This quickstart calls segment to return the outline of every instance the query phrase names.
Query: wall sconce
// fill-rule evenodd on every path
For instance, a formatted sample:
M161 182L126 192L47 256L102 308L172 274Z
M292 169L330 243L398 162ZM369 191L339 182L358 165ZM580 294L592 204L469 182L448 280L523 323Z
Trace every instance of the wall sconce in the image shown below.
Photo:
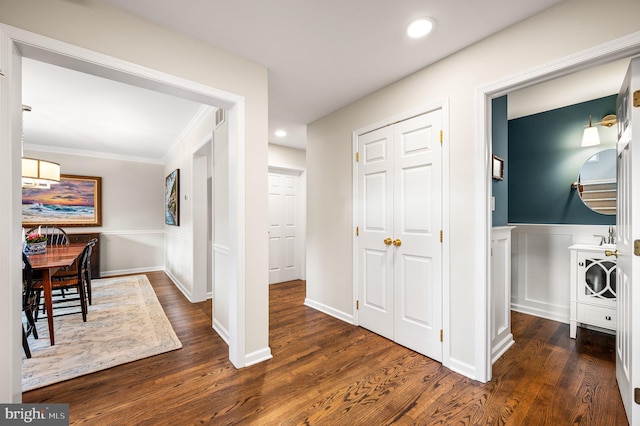
M615 115L611 114L603 117L602 122L592 123L592 118L590 115L588 127L584 130L581 147L593 146L600 144L598 129L593 126L600 125L607 127L610 127L616 124L617 120Z

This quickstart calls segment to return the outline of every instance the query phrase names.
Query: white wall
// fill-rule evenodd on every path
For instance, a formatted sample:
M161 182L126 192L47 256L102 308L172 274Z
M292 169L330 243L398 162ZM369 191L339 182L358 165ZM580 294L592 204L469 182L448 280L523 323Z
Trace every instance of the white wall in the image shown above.
M269 166L289 168L301 170L306 168L306 151L299 149L273 144L269 144L268 149L268 162Z
M25 150L25 155L49 160L59 163L63 174L90 176L98 176L102 178L102 227L68 227L64 229L69 233L100 232L100 268L102 276L160 270L164 269L164 233L163 204L164 178L162 165L55 153Z
M243 103L236 110L244 119L244 127L232 136L244 141L244 148L236 157L241 163L240 172L233 178L244 192L244 198L238 200L238 205L244 215L244 228L234 230L244 244L237 243L240 254L237 267L233 272L233 279L245 283L235 298L239 301L235 324L244 337L238 344L238 355L248 357L268 352L268 305L267 196L268 89L266 68L200 41L164 28L97 1L33 0L16 1L0 0L0 19L2 23L125 61L218 89L243 98ZM19 371L20 358L19 345L19 334L17 330L8 334L0 334L3 340L15 343L0 350L0 401L19 401L19 381L13 371ZM18 141L9 131L4 130L0 134L7 143L0 145L0 158L9 159L2 163L6 174L1 192L6 199L19 200L19 195L12 182L17 182L19 162L14 147L7 141ZM0 209L0 237L6 241L19 241L18 215L19 205L17 201ZM18 105L18 94L9 93L9 83L2 83L0 110L2 117L1 129L17 128L19 118L9 106ZM0 263L0 276L12 278L0 280L7 294L13 293L6 288L13 283L19 269L19 257L17 253L11 257L9 249L0 250L1 258L11 259ZM5 74L4 82L20 81L9 62L12 58L8 43L1 45L0 68ZM7 324L15 323L20 314L11 309L1 309L0 322ZM9 126L10 119L15 126Z
M308 189L307 298L352 317L354 308L352 274L352 131L409 110L448 98L450 109L450 235L445 236L450 242L451 256L449 291L450 330L445 330L445 343L450 349L450 365L467 376L474 377L480 368L478 350L485 345L485 336L477 336L472 325L478 316L476 302L486 285L484 277L475 277L476 263L486 261L476 250L479 221L474 218L487 213L479 210L476 178L483 172L475 168L474 154L483 144L483 140L476 140L474 130L478 124L475 107L477 88L639 30L640 1L632 0L615 0L606 5L617 12L615 19L603 20L601 15L592 13L602 5L594 0L570 0L495 35L308 125L307 151Z
M164 166L164 176L179 168L180 181L179 190L179 226L164 225L166 245L165 266L167 273L190 300L193 292L193 229L192 210L193 206L191 195L193 172L193 152L213 130L215 126L215 108L209 108L207 113L198 118L197 123L192 123L192 128L186 133L181 141L167 157ZM164 177L163 179L163 195L164 193Z
M228 123L226 122L216 129L214 137L214 168L213 172L214 184L214 219L213 253L214 275L213 306L213 327L223 339L228 342L229 336L230 307L228 303L230 289L229 284L229 220L228 213L229 195L228 182L229 178L228 155Z
M618 93L621 81L624 79L630 60L625 59L609 63L542 83L509 93L507 119L510 120L575 104L596 99ZM600 121L601 117L594 117L594 121Z

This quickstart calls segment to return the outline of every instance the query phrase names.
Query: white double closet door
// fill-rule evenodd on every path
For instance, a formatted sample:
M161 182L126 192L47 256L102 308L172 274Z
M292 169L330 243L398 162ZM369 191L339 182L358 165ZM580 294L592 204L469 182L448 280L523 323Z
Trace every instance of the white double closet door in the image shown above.
M363 327L438 361L442 361L441 329L442 325L442 149L440 139L442 112L437 110L358 136L358 220L359 235L356 240L358 287L358 324Z

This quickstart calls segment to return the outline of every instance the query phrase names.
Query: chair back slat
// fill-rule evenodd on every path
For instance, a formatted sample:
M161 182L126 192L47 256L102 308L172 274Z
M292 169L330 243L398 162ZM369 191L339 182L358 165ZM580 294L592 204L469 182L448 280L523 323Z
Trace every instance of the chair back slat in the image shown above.
M66 232L61 228L56 226L50 225L40 225L31 228L27 232L27 234L36 231L40 228L40 233L47 236L47 245L52 246L64 245L68 245L70 241L68 236Z

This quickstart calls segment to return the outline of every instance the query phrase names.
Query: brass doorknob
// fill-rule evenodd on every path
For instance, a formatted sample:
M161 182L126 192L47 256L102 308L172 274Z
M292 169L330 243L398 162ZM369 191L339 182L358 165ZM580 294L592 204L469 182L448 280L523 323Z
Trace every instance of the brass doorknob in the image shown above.
M618 250L616 249L615 251L607 250L605 250L605 255L608 256L612 256L612 255L616 257L617 259L618 255Z
M393 245L397 247L401 246L402 243L400 239L397 239L393 241Z
M384 240L384 244L386 245L390 245L392 244L392 240L391 238L387 238Z

